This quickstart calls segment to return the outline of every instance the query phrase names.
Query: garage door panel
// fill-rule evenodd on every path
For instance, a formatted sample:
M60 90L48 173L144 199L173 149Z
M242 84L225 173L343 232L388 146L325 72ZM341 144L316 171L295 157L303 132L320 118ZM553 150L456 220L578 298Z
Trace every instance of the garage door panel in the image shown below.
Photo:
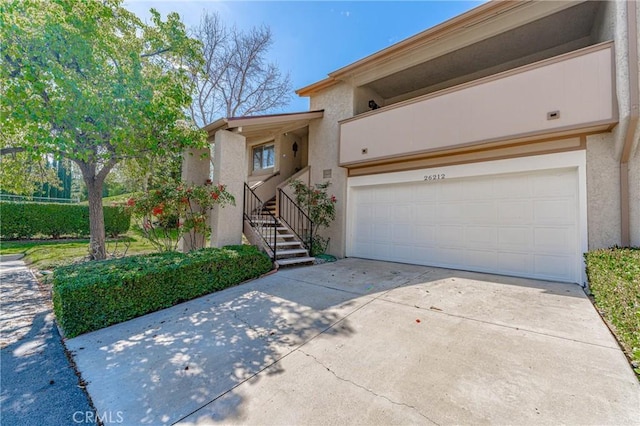
M547 277L551 279L558 276L565 276L571 273L572 258L569 256L560 256L534 255L534 273L542 277Z
M498 211L496 203L492 201L489 202L485 201L474 201L476 202L467 203L465 207L467 211L464 220L465 224L470 217L474 223L495 223L497 217Z
M575 235L573 230L562 227L536 227L534 230L534 247L536 252L563 254L571 254L574 248L571 242L575 240Z
M463 249L465 248L464 227L459 225L443 225L438 228L437 235L437 240L438 246L443 247L451 247Z
M410 222L412 219L412 205L408 204L397 203L393 211L395 221L406 222Z
M520 200L516 201L508 200L500 200L497 207L499 223L508 225L511 224L515 225L522 224L530 224L533 220L533 203L529 200Z
M490 271L495 271L498 265L497 251L479 250L467 250L464 263L470 267L477 270Z
M509 176L499 176L494 179L494 183L498 189L495 194L496 199L506 199L510 200L519 199L527 199L531 197L532 191L531 182L528 176L524 175L513 175Z
M454 268L460 268L464 263L464 250L456 249L455 248L441 247L436 253L436 257L439 263L445 267Z
M407 224L396 224L392 225L392 234L393 232L392 241L394 244L398 244L407 243L413 241L412 228L413 228L410 224L406 223Z
M438 205L437 210L436 218L438 219L438 222L445 223L459 223L464 220L465 203L462 201L455 201L451 202L447 201L448 202L443 202Z
M415 232L414 232L412 241L417 241L419 247L436 247L435 243L436 237L437 226L433 225L417 225L413 227Z
M383 223L377 223L372 232L373 236L373 241L377 243L387 243L391 240L392 234L391 230L392 226L388 220Z
M374 204L373 209L374 215L374 219L383 221L388 220L386 221L390 220L391 216L391 206L385 203L379 202L381 203Z
M562 170L548 173L544 175L538 175L533 180L533 196L549 196L570 197L576 194L577 182L577 176L570 170Z
M432 186L438 188L437 194L440 201L459 201L465 199L465 190L462 182L458 180L446 180L438 182L438 181L427 182L425 186Z
M498 255L498 270L503 271L506 273L516 275L522 275L526 276L533 273L533 257L530 253L508 252L500 252Z
M556 200L550 200L536 200L534 203L534 220L536 223L559 224L565 224L572 223L575 219L575 200L562 199Z
M485 178L468 182L464 187L464 192L463 199L470 200L485 200L488 196L494 199L494 188L495 188L493 180Z
M472 270L572 282L578 282L580 276L579 267L581 259L578 219L577 168L558 170L551 170L471 177L434 181L351 187L350 208L356 215L351 223L347 255L351 256Z
M498 248L498 231L495 227L487 226L475 226L471 225L466 227L466 243L467 247L479 249L480 248L494 250Z
M533 246L533 230L529 227L498 227L498 244L500 248L518 251L530 251Z

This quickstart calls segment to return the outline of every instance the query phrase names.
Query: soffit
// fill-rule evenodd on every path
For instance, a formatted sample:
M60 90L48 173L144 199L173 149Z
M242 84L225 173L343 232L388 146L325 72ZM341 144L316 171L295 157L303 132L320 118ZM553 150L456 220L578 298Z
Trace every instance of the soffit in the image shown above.
M354 86L363 86L391 75L428 62L437 58L526 25L543 18L580 4L594 2L559 1L511 1L493 0L416 35L335 71L325 79L297 90L296 93L301 96L308 96L323 90L339 81L344 81ZM532 47L539 43L543 46L545 39L537 40L539 34L533 34L527 41ZM555 34L564 29L566 22L561 22L554 28L547 28ZM491 48L499 52L499 42ZM581 31L576 28L571 31ZM595 2L596 9L599 2ZM519 37L523 36L513 33Z
M444 82L470 75L478 79L478 72L482 70L496 71L495 67L505 64L517 65L517 60L564 45L574 48L582 46L568 45L577 40L584 40L583 44L587 44L599 5L599 2L585 2L491 37L371 82L367 86L375 91L383 98L390 98Z
M263 139L273 137L286 132L293 132L301 136L307 133L306 128L311 120L317 119L323 117L323 110L315 111L281 114L257 116L224 118L217 120L203 128L208 132L209 139L212 139L218 130L228 130L240 134L246 138L248 142L258 139Z

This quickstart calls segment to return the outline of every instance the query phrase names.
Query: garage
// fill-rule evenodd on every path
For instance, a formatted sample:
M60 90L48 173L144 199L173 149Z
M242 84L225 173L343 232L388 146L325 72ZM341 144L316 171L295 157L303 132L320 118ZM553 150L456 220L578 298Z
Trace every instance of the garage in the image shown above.
M575 164L555 167L540 156L525 158L442 168L384 174L351 178L349 183L347 256L375 259L567 282L582 282L582 257L586 228L581 199L581 167ZM527 164L534 169L520 171Z

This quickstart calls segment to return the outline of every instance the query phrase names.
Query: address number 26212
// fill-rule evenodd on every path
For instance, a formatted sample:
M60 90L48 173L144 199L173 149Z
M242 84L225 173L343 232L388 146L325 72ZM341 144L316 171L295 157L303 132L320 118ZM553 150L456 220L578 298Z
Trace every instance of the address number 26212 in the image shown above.
M445 178L445 174L443 173L441 174L437 174L425 175L424 177L424 181L429 181L440 180Z

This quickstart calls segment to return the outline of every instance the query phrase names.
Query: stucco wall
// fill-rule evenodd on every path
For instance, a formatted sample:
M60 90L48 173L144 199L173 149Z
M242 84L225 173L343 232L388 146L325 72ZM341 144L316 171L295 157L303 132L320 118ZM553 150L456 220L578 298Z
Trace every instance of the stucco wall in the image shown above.
M592 35L594 43L614 39L615 49L616 96L619 113L619 122L610 133L587 137L587 183L589 226L589 248L594 249L621 244L620 193L620 159L630 120L630 102L628 66L629 55L627 39L627 2L603 2L598 12ZM629 166L630 231L631 245L640 245L640 161L638 150L638 140L640 136L640 130L636 129ZM638 79L638 75L631 77Z
M222 207L218 205L214 206L210 216L210 225L212 230L211 247L221 247L228 245L242 244L243 218L243 207L244 187L246 176L245 172L247 159L245 153L245 137L225 130L219 130L215 135L214 174L213 185L225 185L227 189L235 198L235 205L229 205Z
M587 205L588 227L589 250L608 247L620 243L620 220L619 163L612 148L614 144L614 137L612 133L587 136L587 165L586 169L587 175Z
M337 197L336 210L336 219L329 229L323 231L322 236L330 238L329 253L338 257L345 257L345 240L346 188L347 170L338 166L339 148L339 121L352 116L354 98L353 89L345 84L339 84L311 97L310 102L310 110L324 109L324 117L320 120L314 120L309 126L309 164L311 168L311 183L319 183L329 180L332 184L329 188L329 192ZM327 179L323 178L323 170L331 170L331 178Z

